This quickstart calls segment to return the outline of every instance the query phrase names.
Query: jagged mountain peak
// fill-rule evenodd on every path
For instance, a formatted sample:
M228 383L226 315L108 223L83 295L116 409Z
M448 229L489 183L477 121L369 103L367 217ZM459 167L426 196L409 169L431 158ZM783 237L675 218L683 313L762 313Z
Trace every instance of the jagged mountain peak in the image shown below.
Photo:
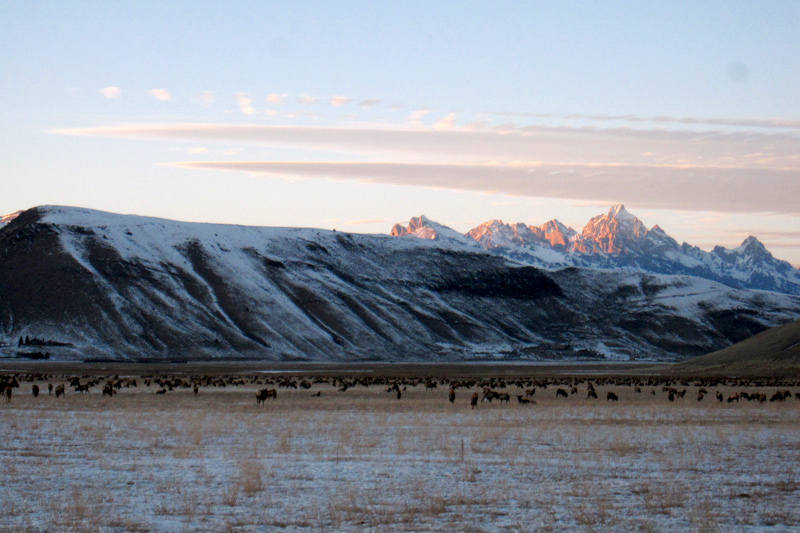
M411 236L428 240L443 241L471 246L475 246L475 241L451 228L427 218L424 214L417 217L412 217L409 222L408 226L404 226L398 223L393 226L391 231L391 235L397 237Z
M769 253L766 249L764 245L754 236L748 236L742 243L739 248L740 250L752 252L758 251L759 252L765 252Z
M609 269L622 268L662 274L687 274L717 281L736 288L752 288L800 295L800 270L786 262L776 259L755 236L748 237L738 248L729 249L719 246L708 252L687 243L681 245L656 224L649 231L642 221L628 211L622 203L611 207L607 213L593 217L579 233L554 219L540 225L507 224L498 219L491 220L466 233L466 238L481 247L514 260L552 270L573 266Z
M628 211L623 204L618 204L611 207L607 215L606 216L611 219L638 221L640 220Z

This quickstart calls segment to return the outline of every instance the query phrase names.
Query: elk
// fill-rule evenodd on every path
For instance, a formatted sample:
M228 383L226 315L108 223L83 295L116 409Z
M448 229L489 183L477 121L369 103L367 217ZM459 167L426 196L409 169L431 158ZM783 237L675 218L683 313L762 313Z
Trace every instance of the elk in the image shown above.
M779 401L783 402L785 398L782 392L776 392L770 397L769 401L772 402Z
M717 391L716 394L716 398L718 402L723 402L724 397L720 391Z
M566 398L568 398L568 394L567 391L561 388L559 388L556 393L556 397L562 396Z
M55 392L56 398L57 398L61 396L65 396L65 389L64 384L60 384L55 388Z
M587 399L598 399L598 397L594 389L590 389L589 391L588 389Z
M276 399L277 397L277 389L263 389L259 391L256 396L257 405L261 405L265 400L269 398Z
M449 401L450 403L454 403L455 399L455 390L451 388L449 394Z
M489 401L487 402L491 403L493 399L499 397L498 393L488 388L485 388L483 397L481 401L484 402Z
M609 391L608 393L607 391L607 401L615 401L615 402L619 400L618 396L613 392Z
M472 394L471 401L471 408L474 410L477 405L479 397L478 393L476 392Z
M34 397L38 397L39 393L39 389L38 385L34 384L33 386L32 384L32 394Z
M522 395L517 395L518 401L521 404L526 404L530 405L531 404L535 404L535 401L525 398L524 399Z
M501 394L496 394L497 399L501 402L500 403L504 402L509 403L510 399L510 395L507 393L499 393Z

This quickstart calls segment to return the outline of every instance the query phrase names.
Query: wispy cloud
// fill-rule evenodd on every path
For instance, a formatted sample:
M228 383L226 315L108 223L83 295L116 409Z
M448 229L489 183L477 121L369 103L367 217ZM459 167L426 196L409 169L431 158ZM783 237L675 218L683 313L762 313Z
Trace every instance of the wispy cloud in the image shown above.
M276 105L284 103L289 94L280 94L274 93L267 96L266 101L271 104L275 104Z
M299 102L304 105L315 105L318 101L317 97L306 95L301 95L298 99Z
M490 193L502 193L514 196L539 197L647 205L653 208L685 210L707 210L727 212L776 212L800 214L800 205L795 201L800 195L800 182L796 172L775 170L754 172L746 169L721 169L711 172L698 172L695 168L558 164L520 165L497 164L483 165L341 162L231 161L174 162L179 167L244 172L290 178L323 178Z
M361 101L360 101L358 105L363 109L368 109L380 104L380 100L378 99L365 99Z
M323 127L196 124L142 124L126 126L57 130L55 134L167 140L199 143L218 142L251 143L303 149L321 149L349 154L353 162L230 161L178 163L184 167L250 172L289 177L317 177L509 194L519 196L568 199L590 202L622 202L656 208L733 212L765 212L800 213L800 137L783 132L761 132L733 133L616 129L585 129L558 127L504 125L498 129L468 131L456 129L414 128L327 128Z
M409 115L408 123L412 125L417 125L421 124L423 117L432 111L432 109L426 107L422 108L416 110Z
M236 100L239 107L242 112L247 115L252 115L256 113L255 107L252 107L253 100L249 94L240 92L235 95Z
M455 128L457 115L455 113L451 113L441 119L434 125L435 129L442 130L451 130Z
M112 99L117 98L121 95L122 91L121 88L114 86L110 86L99 90L100 94L106 98Z
M187 148L186 153L191 154L208 153L210 151L206 148L202 147L195 147L191 148Z
M157 100L162 101L167 101L171 100L171 96L167 90L161 89L153 89L149 91L148 90L148 94Z
M330 104L335 107L340 107L348 105L351 101L350 97L342 96L334 96L330 98Z
M413 162L432 158L465 163L488 162L528 162L638 166L668 166L701 169L747 168L800 171L800 138L785 134L737 133L726 134L699 132L615 129L609 130L562 128L535 126L522 127L506 124L494 130L480 131L385 128L345 128L302 126L276 126L240 124L136 124L124 126L55 130L58 134L69 135L151 139L228 141L345 151L358 154L392 154ZM239 94L240 107L247 109L252 101L246 94Z

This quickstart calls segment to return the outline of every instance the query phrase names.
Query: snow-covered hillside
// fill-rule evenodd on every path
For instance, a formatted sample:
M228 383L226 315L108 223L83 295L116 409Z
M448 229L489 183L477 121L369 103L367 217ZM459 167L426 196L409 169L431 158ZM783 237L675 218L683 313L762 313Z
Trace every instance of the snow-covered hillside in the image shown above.
M771 292L738 290L698 278L572 268L548 272L501 257L466 241L351 234L311 229L267 228L188 223L63 207L42 207L29 210L0 229L0 343L6 356L32 350L16 346L23 336L48 341L35 350L48 351L52 358L164 359L253 358L280 360L429 360L573 358L577 357L675 359L719 349L769 327L800 317L800 298Z

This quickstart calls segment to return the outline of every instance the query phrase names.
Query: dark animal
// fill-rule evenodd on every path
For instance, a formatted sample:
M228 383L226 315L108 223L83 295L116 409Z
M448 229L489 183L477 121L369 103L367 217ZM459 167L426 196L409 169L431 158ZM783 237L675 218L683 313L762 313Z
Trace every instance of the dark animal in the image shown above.
M456 394L454 389L450 389L449 396L449 401L450 403L454 403Z
M731 394L727 399L727 403L731 403L735 401L738 402L739 400L739 394L737 393L735 394Z
M396 395L397 400L400 400L402 396L402 394L400 390L397 390Z
M717 391L716 394L716 398L718 402L723 402L724 397L720 391Z
M496 396L501 403L505 402L509 404L510 399L510 395L507 393L501 393Z
M197 384L196 383L193 387L193 392L196 396L199 392L199 389Z
M55 389L55 393L56 397L57 398L61 396L65 396L65 388L63 384L59 384Z
M598 397L594 389L590 389L588 392L587 398L590 399L598 399Z
M113 395L117 392L113 387L112 383L108 382L103 388L102 391L102 395L105 396L113 397Z
M84 394L88 394L89 392L89 383L83 384L78 383L78 384L74 386L75 392L81 393Z
M562 396L566 398L568 397L568 394L566 390L559 388L556 393L556 397Z
M261 405L265 400L269 398L276 399L277 397L277 389L263 389L259 391L256 396L257 405Z
M4 390L3 392L5 396L6 400L6 402L10 402L12 398L12 388L10 385L6 385Z
M703 400L704 396L704 394L702 388L699 392L698 390L697 401L699 402Z
M536 392L536 390L534 387L533 389L527 390L525 395L528 396L534 396Z
M607 392L607 401L618 401L619 399L617 395L613 392L609 392L611 391Z
M51 395L53 391L53 385L52 383L48 383L48 395Z
M472 394L471 401L471 407L474 411L474 409L477 405L479 397L478 393L476 392Z
M166 394L167 390L165 389L161 389L155 392L157 393L154 394L162 395Z
M771 402L780 401L784 401L784 395L780 392L776 392L770 397L769 401Z
M518 401L521 404L535 404L536 402L529 399L525 398L524 399L522 395L517 395Z
M40 390L38 386L39 385L34 384L33 386L32 384L32 394L34 397L38 397Z

